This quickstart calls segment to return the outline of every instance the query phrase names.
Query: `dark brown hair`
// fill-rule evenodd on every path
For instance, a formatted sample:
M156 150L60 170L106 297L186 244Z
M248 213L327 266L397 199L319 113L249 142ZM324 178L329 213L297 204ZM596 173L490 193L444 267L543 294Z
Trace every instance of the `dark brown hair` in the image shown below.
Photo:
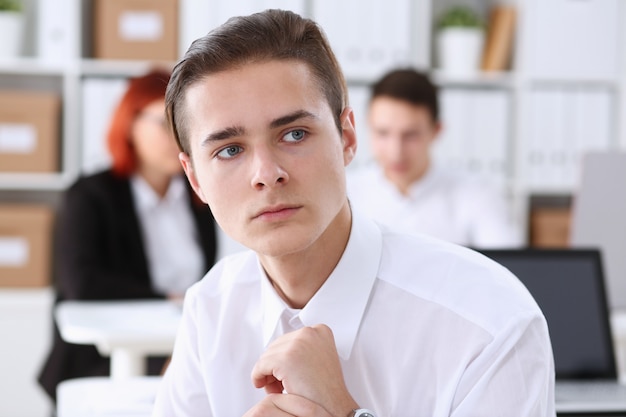
M439 112L438 91L437 86L432 83L427 75L412 69L409 68L393 70L385 75L373 85L370 102L377 97L388 97L409 102L414 105L423 106L427 108L431 114L433 121L438 122L440 116Z
M166 115L181 150L190 155L190 149L186 122L185 93L190 86L208 75L242 66L250 63L274 60L296 60L304 62L309 68L320 90L327 100L335 119L336 127L341 130L339 116L348 102L347 88L343 74L325 35L320 27L314 22L289 11L277 10L267 10L247 16L233 17L219 27L193 42L181 61L175 66L166 94Z

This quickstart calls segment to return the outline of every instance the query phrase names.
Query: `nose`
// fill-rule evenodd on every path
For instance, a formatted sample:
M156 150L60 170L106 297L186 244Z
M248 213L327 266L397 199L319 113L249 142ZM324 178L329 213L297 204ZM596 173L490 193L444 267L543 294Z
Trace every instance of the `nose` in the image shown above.
M251 183L252 187L260 190L266 188L271 188L277 186L286 184L289 180L289 176L286 170L281 165L277 156L273 150L265 147L260 147L255 150L253 161L253 173Z
M402 160L405 152L405 147L403 141L401 137L394 136L389 138L388 145L388 154L390 159L397 162Z

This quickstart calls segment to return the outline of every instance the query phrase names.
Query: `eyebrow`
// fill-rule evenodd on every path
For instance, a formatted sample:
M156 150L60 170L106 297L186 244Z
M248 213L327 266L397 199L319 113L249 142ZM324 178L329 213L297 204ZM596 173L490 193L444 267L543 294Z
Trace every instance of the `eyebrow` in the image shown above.
M241 136L245 134L245 129L241 126L232 126L217 131L210 134L202 141L201 146L204 146L211 142L232 139L230 138ZM269 127L273 129L287 125L301 119L307 118L314 119L319 119L316 115L308 111L302 110L298 110L270 121Z
M243 135L245 133L245 129L240 126L233 126L235 127L230 127L214 132L210 134L202 141L201 146L208 144L209 142L225 140L235 137Z
M270 124L270 128L277 128L286 125L303 118L318 119L316 115L310 112L303 110L297 110L297 111L278 118L273 120Z

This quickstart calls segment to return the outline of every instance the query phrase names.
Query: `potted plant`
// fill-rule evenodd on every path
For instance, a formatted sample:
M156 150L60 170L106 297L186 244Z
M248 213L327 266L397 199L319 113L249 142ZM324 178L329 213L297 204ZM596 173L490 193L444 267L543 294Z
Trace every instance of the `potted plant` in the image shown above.
M21 0L0 0L0 26L2 33L2 40L0 43L0 57L15 57L21 55L24 23L24 19L22 11L22 5Z
M482 21L472 9L466 6L454 6L445 11L440 17L436 24L437 29L436 40L437 44L438 62L440 68L447 73L466 75L478 71L480 63L484 41L484 26Z

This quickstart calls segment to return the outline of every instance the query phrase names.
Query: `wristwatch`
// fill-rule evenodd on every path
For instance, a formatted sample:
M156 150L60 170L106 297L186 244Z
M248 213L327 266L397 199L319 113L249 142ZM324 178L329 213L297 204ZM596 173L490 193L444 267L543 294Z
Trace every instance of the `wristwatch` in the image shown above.
M376 417L373 411L366 409L355 409L351 411L347 417Z

